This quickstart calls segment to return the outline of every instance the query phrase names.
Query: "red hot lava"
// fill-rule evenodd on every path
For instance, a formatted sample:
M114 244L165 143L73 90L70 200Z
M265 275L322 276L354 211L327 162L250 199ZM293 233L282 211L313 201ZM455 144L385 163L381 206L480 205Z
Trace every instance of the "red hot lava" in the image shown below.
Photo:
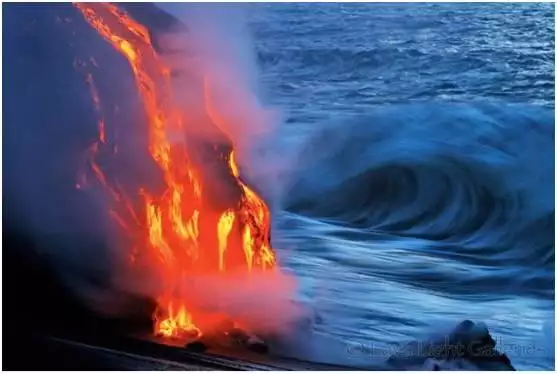
M226 170L224 177L237 196L223 208L223 203L214 201L215 193L208 193L210 180L204 167L196 164L184 141L171 140L169 134L186 134L188 127L196 126L183 110L172 102L171 78L170 69L156 52L148 30L115 5L104 3L76 3L75 5L93 28L120 53L126 58L133 72L141 103L148 122L148 151L164 175L164 189L159 193L150 192L143 186L137 186L135 194L141 196L141 206L133 207L132 200L116 183L111 183L95 159L100 148L107 142L104 119L100 118L98 140L91 149L90 165L98 181L114 202L109 213L123 231L138 230L133 234L137 239L132 247L137 248L149 268L164 286L155 297L158 306L154 314L154 333L168 337L198 336L214 324L225 318L235 318L217 307L206 308L183 287L183 278L209 278L217 281L221 290L234 284L234 278L238 273L249 278L256 272L278 272L275 255L271 248L269 239L270 221L269 211L264 201L241 180L233 147L229 148L218 161ZM211 104L209 83L213 77L204 76L205 111L227 139L222 123L223 119ZM93 99L97 108L101 99L90 81ZM249 321L236 321L246 327Z

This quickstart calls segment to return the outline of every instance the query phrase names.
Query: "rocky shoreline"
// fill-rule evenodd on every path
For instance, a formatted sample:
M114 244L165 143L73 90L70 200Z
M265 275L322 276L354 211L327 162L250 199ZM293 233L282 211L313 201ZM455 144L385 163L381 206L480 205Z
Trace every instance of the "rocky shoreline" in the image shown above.
M492 371L496 370L511 371L515 370L506 354L499 352L496 348L496 342L492 337L486 325L482 323L475 323L469 320L465 320L460 323L446 336L428 341L416 341L409 343L388 359L387 364L397 370L471 370Z

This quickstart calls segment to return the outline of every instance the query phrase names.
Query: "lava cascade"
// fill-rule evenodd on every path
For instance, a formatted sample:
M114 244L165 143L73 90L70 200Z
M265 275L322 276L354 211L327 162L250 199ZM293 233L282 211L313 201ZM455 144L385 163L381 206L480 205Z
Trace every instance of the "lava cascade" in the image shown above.
M162 173L165 187L159 192L153 192L144 186L137 186L135 193L139 198L140 204L131 203L135 200L109 177L96 160L99 153L108 148L115 150L116 146L107 134L99 105L100 100L91 75L87 78L95 106L99 114L98 137L89 150L89 166L96 180L108 194L111 204L109 213L120 229L136 238L130 251L130 262L142 257L164 285L160 294L156 296L157 308L153 316L155 334L168 337L197 336L203 333L205 327L228 317L216 308L206 310L196 302L188 299L188 290L182 286L184 277L211 277L226 285L227 277L240 273L249 275L256 271L277 271L275 255L270 245L270 214L265 202L248 186L242 181L231 140L223 129L222 118L210 102L210 84L212 77L206 76L204 82L206 112L228 141L225 146L212 146L212 155L222 170L219 184L227 186L234 198L215 201L220 192L210 184L217 181L209 177L204 165L197 164L187 145L187 128L196 125L172 99L171 70L157 53L148 30L115 5L104 3L74 3L77 8L93 28L121 54L127 59L131 68L148 125L148 152ZM182 134L178 140L168 134ZM83 189L84 182L77 185Z

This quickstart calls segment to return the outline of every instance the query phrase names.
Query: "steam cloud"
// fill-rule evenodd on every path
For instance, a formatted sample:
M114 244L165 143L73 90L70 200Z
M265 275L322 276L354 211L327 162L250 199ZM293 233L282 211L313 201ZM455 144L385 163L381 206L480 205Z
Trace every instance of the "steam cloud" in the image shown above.
M215 143L223 142L222 133L226 134L233 144L244 177L267 190L269 186L261 183L261 176L275 172L267 162L257 161L255 154L259 142L273 131L278 119L277 112L263 106L258 98L258 74L253 45L248 29L246 14L247 8L240 5L163 3L157 5L183 22L187 28L187 32L170 33L159 37L158 42L162 50L175 53L163 53L163 57L176 75L173 88L177 106L183 110L183 115L191 125L186 129L188 141ZM247 321L261 330L273 333L282 332L295 325L297 320L303 317L304 311L291 302L295 292L295 284L292 278L280 273L258 273L248 277L240 273L225 284L209 280L195 279L195 286L187 287L188 301L200 305L214 302L207 299L207 289L211 290L212 299L218 300L219 306L238 319ZM273 190L268 196L274 196ZM266 201L272 206L272 201Z
M280 111L276 108L263 105L261 99L262 88L259 84L259 74L254 47L247 21L250 4L231 4L159 3L158 6L182 21L188 27L188 32L163 35L158 42L164 50L183 52L163 54L166 61L179 75L174 88L179 104L188 118L195 118L196 127L188 129L188 136L219 140L220 131L227 134L233 143L242 172L242 176L260 189L272 210L279 199L285 184L281 179L285 172L292 164L283 154L278 157L273 157L273 153L261 150L267 145L271 135L276 131L281 120ZM214 117L206 110L207 106L218 114ZM215 123L218 129L207 122Z
M157 5L184 22L189 30L185 33L165 34L158 40L163 50L178 51L177 53L162 54L166 61L179 76L174 87L179 106L183 108L186 117L197 119L196 126L188 129L189 135L198 136L210 141L212 136L219 140L219 131L226 133L231 139L242 161L249 163L248 153L260 137L270 132L275 122L274 112L262 106L258 99L257 70L251 41L246 22L245 8L237 5L167 3ZM209 122L213 122L219 129L215 129Z

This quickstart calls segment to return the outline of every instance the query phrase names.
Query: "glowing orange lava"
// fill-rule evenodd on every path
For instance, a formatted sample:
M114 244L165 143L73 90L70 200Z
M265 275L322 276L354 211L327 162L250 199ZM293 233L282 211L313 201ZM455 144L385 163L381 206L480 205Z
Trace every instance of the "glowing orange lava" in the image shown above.
M204 167L196 164L184 141L170 140L168 134L187 134L187 126L196 126L171 99L170 70L156 52L147 29L114 5L105 3L74 3L89 24L120 53L127 59L133 72L142 105L148 123L149 153L162 172L165 188L158 192L149 191L145 186L137 186L137 192L142 198L142 206L136 207L117 184L111 183L95 160L99 148L107 143L106 123L100 114L98 140L90 150L90 165L96 178L115 202L109 214L123 231L130 231L139 226L135 248L148 252L149 265L164 282L164 291L157 296L158 307L154 315L154 332L167 337L194 336L201 334L199 326L205 326L207 320L223 317L217 311L209 312L190 305L190 301L180 284L184 276L207 275L223 279L231 272L275 269L276 259L269 240L270 219L268 208L262 199L240 179L240 174L232 147L226 148L222 158L215 156L226 170L220 181L237 192L233 201L215 203L216 194ZM208 116L218 128L223 129L222 119L207 97L205 103ZM100 98L91 80L90 85L95 106L98 111ZM204 90L206 96L210 95L208 83L210 77L206 77Z

